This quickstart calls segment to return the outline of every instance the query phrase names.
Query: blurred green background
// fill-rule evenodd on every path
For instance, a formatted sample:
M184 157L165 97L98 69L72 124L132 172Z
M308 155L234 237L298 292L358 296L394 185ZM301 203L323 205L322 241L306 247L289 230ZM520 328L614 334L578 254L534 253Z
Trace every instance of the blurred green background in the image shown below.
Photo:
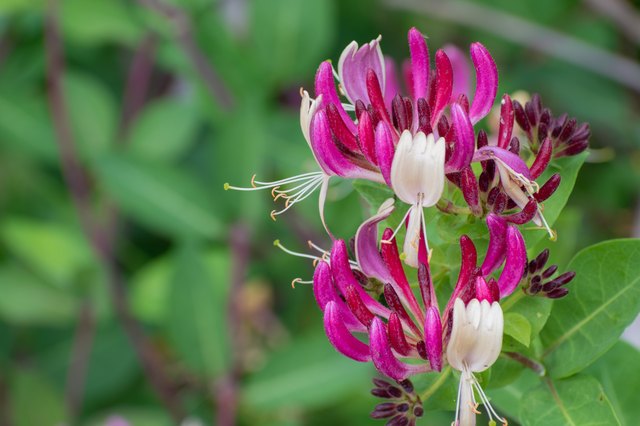
M376 402L369 392L373 368L343 358L327 343L309 285L290 286L291 279L312 277L311 263L285 254L272 246L275 238L291 249L306 252L307 239L328 248L317 214L315 196L271 222L272 201L268 193L224 192L223 182L247 186L254 172L267 181L313 170L313 159L301 134L298 117L300 86L311 90L316 66L327 57L337 61L342 48L353 40L363 43L383 34L383 51L399 60L407 57L406 32L413 25L429 36L430 51L452 42L466 50L471 41L482 41L494 55L500 72L500 92L536 91L555 113L566 112L592 124L592 154L583 168L569 206L557 224L560 240L550 247L557 263L565 264L577 249L604 239L639 234L637 206L640 180L640 6L624 0L489 0L473 2L330 0L59 0L0 0L0 425L122 424L143 425L252 424L269 425L376 424L367 417ZM332 186L326 215L334 233L348 239L369 210L347 182ZM429 413L433 424L449 424L450 414Z

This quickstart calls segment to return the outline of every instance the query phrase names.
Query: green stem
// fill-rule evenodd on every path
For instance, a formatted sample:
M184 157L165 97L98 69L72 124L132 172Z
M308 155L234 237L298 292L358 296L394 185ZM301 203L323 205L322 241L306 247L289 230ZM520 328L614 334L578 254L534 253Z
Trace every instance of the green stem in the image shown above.
M420 397L423 402L432 396L443 384L451 373L451 368L449 365L440 375L440 376Z

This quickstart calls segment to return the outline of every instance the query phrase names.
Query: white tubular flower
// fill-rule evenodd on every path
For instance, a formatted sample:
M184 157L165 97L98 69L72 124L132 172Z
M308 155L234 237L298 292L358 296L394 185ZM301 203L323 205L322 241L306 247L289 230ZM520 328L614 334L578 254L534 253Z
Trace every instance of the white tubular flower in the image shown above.
M441 197L444 187L445 175L444 171L445 155L445 143L444 138L440 138L436 141L433 134L426 135L422 132L418 132L414 135L406 129L401 135L394 156L391 169L391 183L395 193L402 201L411 205L408 215L409 219L405 241L403 249L406 256L405 263L413 267L418 267L418 244L420 236L420 229L422 225L425 242L428 248L424 218L423 208L435 205Z
M491 421L495 419L506 425L507 421L496 413L473 373L481 372L489 368L497 359L501 351L504 322L502 310L498 302L489 303L486 299L481 302L477 299L471 300L466 307L459 297L455 302L453 312L453 322L451 335L447 349L447 358L450 365L461 372L454 426L474 426L478 404L475 398L474 389L478 394L483 404L486 408Z

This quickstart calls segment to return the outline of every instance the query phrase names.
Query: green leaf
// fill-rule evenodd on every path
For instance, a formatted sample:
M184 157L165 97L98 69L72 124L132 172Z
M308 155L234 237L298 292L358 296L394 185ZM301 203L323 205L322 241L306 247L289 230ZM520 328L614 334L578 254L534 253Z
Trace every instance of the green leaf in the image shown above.
M133 44L139 39L142 29L135 21L131 13L131 9L125 2L110 0L65 0L62 4L61 24L64 35L77 43L91 46L111 42L118 42L124 44Z
M209 196L200 183L176 168L149 164L123 157L112 156L101 159L97 165L99 177L107 190L124 211L143 224L164 233L180 237L188 236L207 237L214 237L222 231L222 226L213 214Z
M190 106L172 99L167 99L154 102L145 108L133 124L128 145L129 152L142 159L158 161L173 161L183 155L193 142L198 123L198 113Z
M519 342L528 347L530 343L531 335L531 325L527 319L523 315L513 312L509 312L504 315L504 334L511 336Z
M306 73L312 72L327 51L333 36L333 11L332 2L321 0L309 0L302 2L295 0L254 0L250 2L251 10L252 47L255 49L251 56L256 58L268 81L283 82L302 76L306 77Z
M88 158L93 158L98 155L105 153L114 142L118 120L115 101L104 85L94 78L88 75L75 73L66 73L63 83L63 87L74 140L82 154Z
M522 400L527 402L520 405L520 419L526 426L609 426L621 424L599 382L592 377L580 375L569 379L554 381L549 379L524 395Z
M542 297L533 297L527 296L523 291L518 290L506 300L501 303L505 313L516 313L525 317L531 327L531 336L538 335L548 320L552 307L552 300Z
M584 249L571 261L567 269L575 271L577 276L569 285L570 290L569 295L555 302L553 312L541 335L544 346L543 360L551 377L566 377L582 370L613 346L623 331L640 312L640 240L627 239L606 241Z
M393 198L395 193L386 185L362 179L358 179L352 182L353 187L368 203L374 212L379 208L381 204L389 198Z
M205 257L203 252L193 245L185 244L176 255L172 280L168 299L167 324L168 334L175 350L179 352L181 358L191 370L205 377L212 378L224 371L229 361L229 344L227 330L228 323L227 315L230 260L225 252L214 252L210 257Z
M88 273L95 265L92 253L85 239L75 230L54 223L50 223L21 218L7 218L0 228L0 237L11 253L23 262L36 273L44 282L48 282L60 288L71 288L81 280L85 279Z
M164 321L168 305L167 299L170 288L170 284L173 271L173 265L170 258L166 256L154 260L140 269L136 274L131 281L131 290L130 297L132 309L136 317L150 323L159 324Z
M55 326L68 324L76 317L79 306L79 302L73 295L40 282L34 277L16 268L2 267L0 271L0 318L13 324L20 325L42 325Z
M543 203L543 213L546 220L553 229L554 224L568 200L572 192L579 172L589 152L585 152L579 155L570 157L564 157L554 161L550 166L537 181L543 183L552 175L560 172L562 177L560 185L556 191L548 200ZM534 247L545 236L548 238L546 231L538 229L529 229L522 232L524 238L526 242L527 247Z
M624 341L619 341L613 348L586 370L595 376L601 383L622 424L626 426L635 426L640 418L640 404L638 404L638 389L640 389L640 351Z
M68 420L64 403L62 389L56 389L42 377L31 371L21 370L14 370L10 386L10 401L11 405L9 411L12 418L11 424L18 426L49 425L66 424Z
M260 413L288 408L303 408L319 407L341 401L351 392L362 392L370 387L370 378L373 374L371 365L357 363L337 353L323 335L310 338L297 338L292 344L273 353L264 367L249 378L244 388L243 404Z

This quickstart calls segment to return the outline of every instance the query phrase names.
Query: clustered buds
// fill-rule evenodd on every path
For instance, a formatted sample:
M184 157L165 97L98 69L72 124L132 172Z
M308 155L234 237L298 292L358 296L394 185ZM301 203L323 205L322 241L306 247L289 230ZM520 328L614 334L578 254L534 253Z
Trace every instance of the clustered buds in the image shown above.
M517 101L512 102L517 123L527 136L533 151L537 151L547 138L552 142L554 158L577 155L587 149L590 136L590 128L588 123L578 123L576 118L569 118L567 114L563 114L557 117L553 116L549 108L543 107L539 94L534 94L529 102L525 103L524 107Z
M522 282L525 293L534 296L540 296L555 299L561 298L567 295L569 291L565 286L575 277L575 272L569 271L552 278L557 273L558 269L557 265L551 265L545 269L549 256L549 250L545 249L535 258L528 263L522 278Z
M421 417L424 413L420 398L415 392L412 382L407 379L399 381L394 384L379 378L374 378L373 382L375 386L371 391L371 394L378 397L389 401L377 404L370 416L375 419L389 419L386 424L388 426L413 426L416 422L416 418Z

